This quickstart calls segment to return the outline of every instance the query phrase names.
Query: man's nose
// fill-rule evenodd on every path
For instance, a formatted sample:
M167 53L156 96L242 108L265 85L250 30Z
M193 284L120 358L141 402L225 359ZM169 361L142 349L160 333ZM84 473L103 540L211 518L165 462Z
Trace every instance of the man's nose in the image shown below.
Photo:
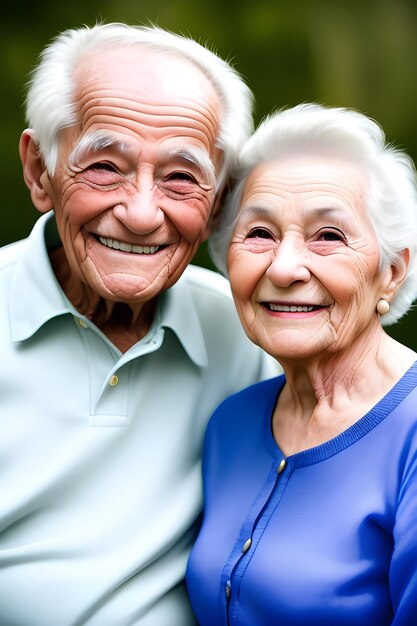
M129 195L128 199L122 203L115 206L112 212L118 220L131 231L138 234L148 234L153 232L159 228L163 223L165 219L164 211L159 207L152 189L138 189Z
M298 281L307 282L310 277L310 272L307 266L308 252L303 242L297 240L291 237L286 238L284 237L277 248L273 257L271 263L266 272L266 276L276 285L282 287L287 287L293 283Z

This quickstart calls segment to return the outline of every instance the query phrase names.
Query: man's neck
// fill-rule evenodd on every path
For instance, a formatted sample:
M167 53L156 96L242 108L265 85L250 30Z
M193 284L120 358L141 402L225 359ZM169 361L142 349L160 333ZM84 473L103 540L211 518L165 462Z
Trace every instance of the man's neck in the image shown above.
M81 314L89 318L123 354L146 335L150 328L154 318L157 300L154 299L134 309L127 303L106 300L95 293L90 288L71 272L63 247L59 247L50 253L50 258L53 269L59 283L66 296L77 310Z

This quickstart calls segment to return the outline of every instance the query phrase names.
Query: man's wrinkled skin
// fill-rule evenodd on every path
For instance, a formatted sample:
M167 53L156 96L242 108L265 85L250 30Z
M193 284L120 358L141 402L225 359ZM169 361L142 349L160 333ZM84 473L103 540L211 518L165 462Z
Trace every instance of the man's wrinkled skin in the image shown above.
M66 295L79 311L92 319L120 350L125 351L145 335L152 322L157 295L174 284L190 262L199 245L209 235L210 219L215 199L215 182L223 154L216 146L222 111L218 96L208 79L194 64L179 56L147 51L138 45L121 49L94 51L79 64L75 73L79 122L61 132L58 165L52 177L47 174L30 129L23 133L20 147L25 179L36 207L41 212L54 211L63 247L52 254L54 270Z

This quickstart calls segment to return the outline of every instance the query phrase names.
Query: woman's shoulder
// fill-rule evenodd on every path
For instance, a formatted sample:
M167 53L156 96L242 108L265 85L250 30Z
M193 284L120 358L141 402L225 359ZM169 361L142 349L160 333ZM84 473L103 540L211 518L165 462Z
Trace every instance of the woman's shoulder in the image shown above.
M210 419L209 426L210 430L227 429L238 427L240 431L244 425L247 426L252 422L262 420L261 416L265 414L271 415L276 403L277 398L285 382L284 374L255 383L242 389L226 398L217 408Z

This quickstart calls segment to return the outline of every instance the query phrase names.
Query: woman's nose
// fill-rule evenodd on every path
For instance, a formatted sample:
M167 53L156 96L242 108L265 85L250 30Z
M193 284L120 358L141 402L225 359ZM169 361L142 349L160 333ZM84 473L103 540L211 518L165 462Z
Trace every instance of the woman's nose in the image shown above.
M310 272L307 266L307 252L305 247L302 242L289 237L282 240L279 245L266 272L267 277L276 285L282 287L287 287L297 281L307 282L310 277Z

